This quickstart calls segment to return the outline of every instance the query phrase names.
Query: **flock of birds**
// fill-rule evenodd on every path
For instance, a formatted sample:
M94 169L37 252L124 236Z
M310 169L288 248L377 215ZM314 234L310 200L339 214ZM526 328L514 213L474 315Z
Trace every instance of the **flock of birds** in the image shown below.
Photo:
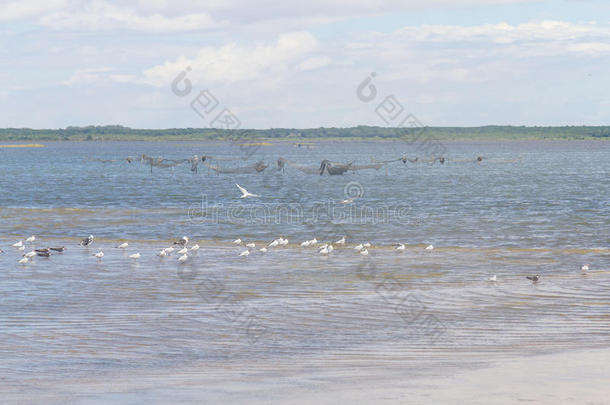
M19 264L25 265L31 261L37 256L48 258L54 253L63 253L67 249L63 246L58 247L34 248L36 237L31 236L24 240L20 240L10 246L21 252L26 251L26 246L30 245L32 250L22 254L22 258L18 260ZM174 253L178 256L177 262L181 264L187 262L191 254L199 250L200 246L196 243L189 247L190 240L186 235L177 240L169 247L160 249L156 255L162 258L167 257ZM306 248L312 247L317 249L319 255L327 256L335 250L335 246L346 246L346 236L332 242L322 243L315 238L301 242L298 246ZM282 236L257 249L262 254L267 253L270 249L288 245L290 240ZM242 257L248 257L256 248L255 242L246 242L239 238L234 240L231 244L246 247L237 256ZM370 241L350 247L364 257L369 255ZM95 239L94 235L89 235L78 244L83 247L89 247L93 244ZM406 244L397 242L394 246L394 251L401 252L406 251ZM536 284L542 277L538 274L525 276L529 280ZM100 248L97 253L91 255L99 261L103 260L104 253ZM129 242L123 242L114 248L124 250L129 247ZM129 254L129 258L135 261L141 258L142 254L138 253ZM582 274L586 274L589 270L589 266L585 264L580 267ZM498 281L497 275L489 276L488 281L494 283ZM434 250L434 245L428 245L423 250L430 252ZM5 252L0 248L0 254Z

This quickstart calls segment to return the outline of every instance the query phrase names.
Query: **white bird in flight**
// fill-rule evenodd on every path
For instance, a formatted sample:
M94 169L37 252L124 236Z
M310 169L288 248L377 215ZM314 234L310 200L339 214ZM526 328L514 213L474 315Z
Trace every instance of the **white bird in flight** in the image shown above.
M260 196L249 192L243 187L236 183L236 185L241 192L242 194L240 198L257 197L259 197Z

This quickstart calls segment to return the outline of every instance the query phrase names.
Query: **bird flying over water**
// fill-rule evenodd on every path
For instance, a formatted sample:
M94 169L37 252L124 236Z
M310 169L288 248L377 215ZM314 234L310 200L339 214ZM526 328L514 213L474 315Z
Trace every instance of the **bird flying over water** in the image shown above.
M240 198L257 197L259 197L259 195L253 194L249 192L243 187L236 183L236 185L241 192L242 194Z

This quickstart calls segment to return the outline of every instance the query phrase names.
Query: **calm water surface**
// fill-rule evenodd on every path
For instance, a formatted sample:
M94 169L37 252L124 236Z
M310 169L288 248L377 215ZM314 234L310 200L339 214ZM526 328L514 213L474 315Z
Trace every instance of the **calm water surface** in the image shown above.
M340 176L307 175L291 167L279 173L274 163L279 156L316 168L322 159L361 164L416 155L401 143L315 143L310 150L283 143L262 147L248 160L214 162L223 166L241 166L263 159L271 166L260 174L215 174L200 164L198 173L191 173L189 165L153 170L138 162L127 164L126 156L152 155L179 160L197 154L239 159L244 152L228 143L50 143L39 149L0 149L0 244L5 253L0 255L0 391L8 395L29 390L52 391L55 383L74 378L90 378L142 370L170 370L190 364L212 369L230 363L267 364L318 355L364 355L391 347L394 358L411 358L407 372L417 374L459 353L475 353L490 358L540 351L610 346L610 143L575 142L447 142L446 164L393 162L381 170L365 170ZM34 233L37 247L65 245L68 251L21 266L17 262L21 254L9 245ZM161 259L156 253L184 234L202 246L181 266L174 255ZM257 249L282 234L290 240L289 246L238 258L243 248L230 243L237 237L257 243ZM299 242L315 237L326 242L347 236L347 247L339 246L326 258L315 249L298 247ZM373 245L367 258L350 248L366 240ZM261 198L241 200L235 183L241 184ZM342 204L346 191L360 189L363 195L351 204ZM79 248L78 241L90 233L98 238L91 248ZM126 253L114 248L120 239L131 243ZM408 244L404 253L393 251L395 241ZM100 248L107 254L100 262L90 256ZM541 281L534 285L524 277L540 273ZM137 251L143 255L137 262L126 257ZM591 270L584 276L578 269L587 262ZM432 252L422 249L429 244L436 246ZM497 283L486 281L497 274Z

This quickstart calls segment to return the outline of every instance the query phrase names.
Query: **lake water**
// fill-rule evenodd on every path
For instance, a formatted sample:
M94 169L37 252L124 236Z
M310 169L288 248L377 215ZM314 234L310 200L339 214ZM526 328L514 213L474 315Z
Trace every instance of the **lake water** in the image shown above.
M49 143L43 148L0 148L0 258L0 394L25 402L24 391L65 403L60 387L68 381L87 381L150 370L162 375L188 366L223 371L226 364L263 368L279 362L297 363L311 356L364 356L391 350L393 358L410 359L403 371L406 376L429 373L435 366L463 367L465 363L547 351L610 347L610 144L602 142L515 141L511 142L446 142L445 164L394 162L379 170L363 170L339 176L306 174L287 165L283 173L275 168L279 156L315 169L323 159L360 164L418 155L402 142L314 142L309 149L288 142L259 147L247 161L243 149L229 143L165 142ZM197 154L235 160L212 161L224 167L245 166L264 159L270 167L256 174L216 174L201 164L195 174L187 164L171 168L152 168L138 161L128 164L124 158L143 154L179 160ZM35 247L66 246L66 252L19 265L21 254L10 244L36 234ZM182 265L175 254L161 259L156 252L185 234L202 247ZM304 240L335 241L344 235L348 241L326 257L298 244ZM289 239L289 245L260 253L258 249L281 235ZM238 257L245 248L231 243L237 237L257 245L249 257ZM240 200L236 182L261 197ZM351 248L362 241L373 244L366 257ZM78 247L78 241L91 233L97 241L89 248ZM341 202L357 191L362 196L347 205ZM524 276L539 273L541 280L534 285ZM408 245L403 253L392 249L395 242ZM130 242L126 252L113 247L122 241ZM106 254L100 262L91 256L100 249ZM127 257L137 251L143 255L137 262ZM580 265L589 263L590 271L582 275ZM128 404L133 397L112 398Z

